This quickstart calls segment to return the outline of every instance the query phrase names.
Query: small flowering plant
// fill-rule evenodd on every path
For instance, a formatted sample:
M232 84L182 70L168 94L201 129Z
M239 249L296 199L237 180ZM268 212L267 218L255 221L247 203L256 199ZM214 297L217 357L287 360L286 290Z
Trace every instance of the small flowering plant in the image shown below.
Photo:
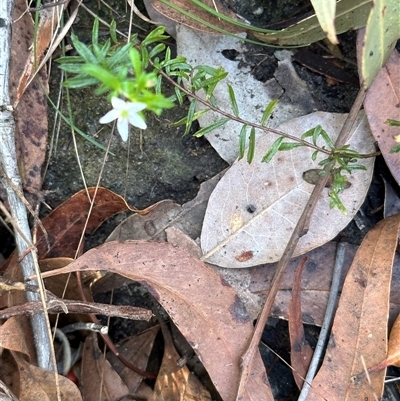
M71 39L78 56L66 56L57 60L60 64L60 68L72 75L64 84L67 88L79 88L92 85L97 85L95 94L101 95L106 93L113 107L109 112L100 119L100 123L105 124L117 119L117 129L123 141L127 140L131 126L146 129L145 112L149 111L159 115L166 109L174 107L176 100L181 105L186 94L182 93L178 85L174 87L174 95L167 97L162 92L162 78L181 84L184 79L193 94L199 90L204 90L211 103L214 101L213 92L217 84L228 74L220 68L204 66L191 67L184 57L178 56L172 59L170 49L162 42L170 37L164 34L164 27L158 27L149 34L141 43L137 42L137 36L133 35L128 43L121 45L117 39L115 22L111 23L110 38L104 44L100 44L98 40L99 22L96 18L92 32L92 43L88 46L83 43L72 33ZM191 99L188 117L184 122L186 126L185 135L189 132L193 121L200 116L194 113L195 100ZM112 40L115 46L110 46Z

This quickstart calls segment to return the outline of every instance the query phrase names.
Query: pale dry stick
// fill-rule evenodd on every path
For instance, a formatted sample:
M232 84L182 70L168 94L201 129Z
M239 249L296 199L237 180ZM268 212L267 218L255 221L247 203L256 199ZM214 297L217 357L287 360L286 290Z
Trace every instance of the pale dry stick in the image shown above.
M337 306L337 297L339 290L341 274L344 262L346 249L346 243L340 241L337 248L332 280L329 297L323 322L316 347L311 361L308 370L298 401L306 401L311 385L311 384L316 372L329 335L333 317Z
M298 222L285 249L282 257L279 262L271 282L271 285L264 305L259 317L252 337L247 349L243 355L241 365L242 373L238 389L236 400L238 401L242 400L252 368L255 354L256 354L261 337L281 282L284 273L289 262L293 255L295 249L300 238L306 234L308 230L311 218L319 200L321 194L327 182L329 174L327 174L318 180ZM366 92L365 88L361 88L347 118L335 143L335 147L339 148L345 145L363 102Z
M2 69L0 75L0 161L5 174L22 193L22 183L18 169L15 144L15 124L12 112L13 108L10 103L9 88L9 76L12 12L14 5L14 1L0 1L0 18L2 22L0 26L0 35L3 39L0 43L0 65ZM38 363L41 368L56 371L56 363L51 341L51 331L48 316L43 312L31 317ZM6 190L11 212L13 219L19 227L28 241L21 236L18 231L15 231L15 238L19 256L23 255L32 241L26 207L13 188L9 185L8 180L3 180L3 184ZM38 266L36 253L32 249L32 252L28 252L21 261L21 266L24 278L37 273L41 294L27 293L28 301L41 301L45 309L44 287L39 275L40 271ZM57 400L62 399L57 387ZM58 383L58 376L55 372L55 382Z

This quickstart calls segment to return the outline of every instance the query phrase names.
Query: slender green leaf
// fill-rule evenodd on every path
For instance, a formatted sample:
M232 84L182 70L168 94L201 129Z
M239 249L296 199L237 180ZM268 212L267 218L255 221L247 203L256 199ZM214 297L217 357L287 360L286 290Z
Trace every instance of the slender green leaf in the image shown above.
M110 35L111 39L115 45L116 43L117 45L118 41L116 33L116 21L114 20L112 20L110 24Z
M390 153L396 153L400 152L400 145L397 145L391 148Z
M215 129L220 127L227 123L227 122L231 120L228 118L223 118L213 123L206 127L201 128L200 130L196 132L193 136L198 137L200 137L214 130Z
M191 128L192 124L194 120L194 117L196 105L196 100L194 99L192 99L190 103L190 104L186 120L184 135L184 136L188 134Z
M244 124L241 129L239 136L239 160L243 158L244 156L246 146L246 142L247 126L248 125Z
M295 142L282 142L280 145L278 150L281 151L287 151L292 150L299 147L306 146L301 143Z
M71 36L71 40L75 48L79 55L83 58L85 62L90 63L97 64L97 59L89 48L88 46L87 46L83 43L79 41L78 37L74 34L72 32Z
M121 83L116 77L105 69L99 66L100 65L90 64L84 64L86 65L82 66L82 71L83 71L90 75L114 90L119 90Z
M385 123L391 126L400 126L400 121L395 120L391 119L387 119L387 121Z
M196 120L208 112L211 109L203 109L194 113L192 120L194 121ZM188 118L188 116L186 116L178 121L171 124L170 126L173 127L179 126L185 124L187 124Z
M93 46L97 46L98 44L98 38L99 26L99 22L98 18L95 18L94 21L92 31L92 44Z
M335 147L334 144L329 136L324 129L323 130L321 126L320 136L321 134L321 136L329 147L332 149Z
M247 162L250 164L253 160L254 159L255 147L256 140L255 133L255 128L253 127L252 126L249 138L249 145L247 155Z
M279 99L275 99L271 101L270 101L266 108L265 109L261 118L261 125L263 125L263 126L267 123L273 112L275 108L279 101Z
M262 160L262 162L268 163L269 162L270 162L277 152L284 138L285 137L279 137L272 145L271 147L264 156Z
M312 161L315 161L317 157L318 153L318 150L317 150L315 151L314 151L311 158L312 158Z
M314 129L312 136L312 140L315 146L317 143L318 137L320 136L322 132L322 128L321 125L317 125Z
M228 88L229 96L233 113L236 117L239 117L239 111L235 95L234 91L231 85L229 84L228 83Z
M347 215L347 211L345 207L338 196L338 194L333 191L330 191L329 193L330 199L331 197L330 204L330 208L332 208L337 207L343 214Z

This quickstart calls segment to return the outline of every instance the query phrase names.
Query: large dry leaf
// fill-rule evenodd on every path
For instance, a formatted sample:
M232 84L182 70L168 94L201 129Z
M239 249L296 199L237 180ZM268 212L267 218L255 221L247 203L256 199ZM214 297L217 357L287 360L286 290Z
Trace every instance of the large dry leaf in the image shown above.
M213 93L219 108L226 111L232 111L231 100L226 85L228 84L233 87L240 117L245 120L256 122L260 121L263 111L272 100L279 99L279 104L274 111L273 118L269 120L269 125L272 129L293 118L308 114L317 109L307 85L299 78L292 64L290 52L285 51L275 52L274 57L279 60L273 77L264 83L260 83L251 73L250 67L241 68L238 60L230 60L223 56L225 49L235 49L239 54L243 52L243 45L240 39L224 36L217 36L194 31L184 26L177 25L177 43L178 53L187 58L188 62L194 65L209 65L222 68L229 74L222 83L217 85ZM242 124L230 119L226 124L205 135L207 139L222 158L230 164L234 162L238 156L238 150L239 134L242 128ZM205 127L222 118L218 112L211 110L199 118L200 126ZM206 105L196 104L196 110L206 109ZM256 129L256 137L265 134L262 130Z
M392 266L397 244L400 224L400 215L396 215L382 221L372 230L368 233L358 251L345 281L323 364L312 385L307 401L321 401L325 400L334 401L373 400L375 394L380 398L382 394L385 371L378 371L370 374L370 384L364 374L358 381L350 379L364 371L363 358L367 368L375 366L386 357L387 343L387 320L389 308L389 297Z
M16 353L12 353L18 366L19 374L19 401L52 401L57 400L57 393L56 389L55 376L54 372L47 371L33 365L24 360L21 356ZM82 401L80 392L74 383L70 380L63 376L58 375L59 384L59 388L61 396L61 401Z
M66 267L56 272L44 273L44 276L77 271L106 270L139 282L146 286L165 309L197 354L207 370L217 390L225 401L233 400L236 394L240 376L240 357L248 344L253 331L253 325L245 309L233 289L206 265L200 261L193 258L186 252L167 243L159 243L143 241L134 241L124 243L110 242L96 249L92 249ZM261 357L257 353L244 400L261 401L273 399Z
M400 135L400 131L399 127L391 126L385 123L387 119L391 119L400 121L400 110L399 106L400 100L400 56L398 52L394 51L386 64L380 71L367 93L364 105L369 124L373 135L378 143L379 147L392 174L396 181L400 184L400 153L390 153L391 148L399 144L395 140L396 136Z
M289 151L279 152L269 164L260 162L277 137L266 135L256 141L254 161L248 165L246 157L236 162L220 181L210 198L205 216L201 238L201 245L205 261L222 267L239 268L274 262L280 259L282 254L314 187L303 179L303 173L311 169L319 169L318 162L323 158L320 154L314 163L311 158L313 149L302 147ZM351 220L363 202L371 181L374 159L370 158L358 162L366 167L366 171L358 171L347 178L352 185L339 196L347 210L347 215L329 206L330 199L326 188L313 215L308 233L300 239L295 254L299 255L320 246L335 237ZM292 120L280 126L279 130L298 137L308 130L318 125L322 126L334 142L346 118L346 114L337 114L317 112L312 114ZM361 112L353 129L349 143L351 148L363 153L370 153L374 151L373 141L365 116ZM320 147L326 144L319 142Z

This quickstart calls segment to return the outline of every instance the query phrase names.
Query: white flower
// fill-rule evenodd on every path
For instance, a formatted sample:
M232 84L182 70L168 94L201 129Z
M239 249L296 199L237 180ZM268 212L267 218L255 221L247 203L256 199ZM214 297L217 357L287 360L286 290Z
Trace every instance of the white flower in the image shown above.
M138 112L143 110L146 108L146 104L139 102L131 102L122 100L116 97L112 97L111 101L113 109L104 115L99 121L101 124L105 124L117 119L117 128L120 135L123 141L126 141L128 138L129 128L129 124L145 130L147 126L142 116L139 115Z

